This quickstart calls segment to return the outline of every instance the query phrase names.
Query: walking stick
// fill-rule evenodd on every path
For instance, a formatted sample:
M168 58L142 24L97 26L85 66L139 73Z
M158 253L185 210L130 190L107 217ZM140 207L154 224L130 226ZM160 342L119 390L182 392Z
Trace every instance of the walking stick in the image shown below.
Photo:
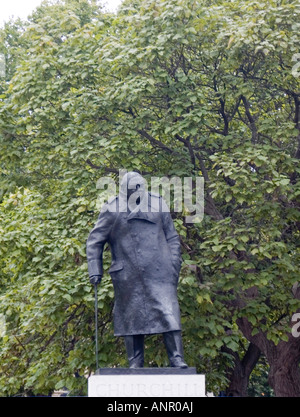
M96 362L96 372L99 368L98 357L98 302L97 283L94 284L95 294L95 344Z

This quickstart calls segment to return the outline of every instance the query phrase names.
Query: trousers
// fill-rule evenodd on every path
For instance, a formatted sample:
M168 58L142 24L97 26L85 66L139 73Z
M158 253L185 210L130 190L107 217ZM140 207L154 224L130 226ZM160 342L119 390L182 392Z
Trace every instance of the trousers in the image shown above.
M172 331L170 332L163 333L163 338L166 349L171 367L187 368L188 366L184 361L183 347L182 342L181 331ZM132 335L130 336L124 336L125 344L126 349L129 363L129 368L139 368L144 366L144 335Z

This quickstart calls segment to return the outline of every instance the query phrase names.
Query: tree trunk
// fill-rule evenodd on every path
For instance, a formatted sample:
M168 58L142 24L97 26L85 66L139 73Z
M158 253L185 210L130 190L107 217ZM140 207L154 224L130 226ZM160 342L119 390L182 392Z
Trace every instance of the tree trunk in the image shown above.
M274 390L276 397L300 397L300 372L299 368L300 354L300 340L291 336L288 342L280 342L276 347L275 352L270 353L273 359L270 363L269 381L270 385Z
M250 343L247 351L243 359L240 360L239 356L236 352L232 352L225 348L224 350L229 353L233 355L235 359L235 366L229 377L230 383L226 391L226 396L231 397L247 397L247 391L249 380L250 375L256 364L261 354L261 351L254 344Z
M300 356L300 337L295 337L291 334L288 335L288 342L282 341L276 345L271 341L267 339L266 335L261 331L253 337L252 334L252 324L245 318L241 318L236 321L239 327L244 335L250 342L254 344L263 352L267 359L270 366L269 379L270 386L273 388L274 392L277 397L300 397L300 372L299 368Z

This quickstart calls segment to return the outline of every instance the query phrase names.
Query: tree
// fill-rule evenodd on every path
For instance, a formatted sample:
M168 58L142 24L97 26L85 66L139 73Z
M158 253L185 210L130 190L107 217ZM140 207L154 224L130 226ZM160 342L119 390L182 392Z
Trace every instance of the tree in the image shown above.
M6 224L1 240L3 270L6 283L2 290L2 305L8 321L8 336L4 341L5 353L1 358L8 380L12 356L22 359L25 388L37 390L53 389L57 383L56 370L61 368L61 383L72 388L79 386L78 381L70 376L76 370L81 375L92 370L92 293L86 284L85 237L95 220L99 204L96 200L95 184L102 175L117 177L119 168L138 170L148 178L155 176L205 177L205 216L200 224L186 224L183 216L176 216L175 223L182 239L184 258L179 294L182 310L185 342L188 359L195 361L199 371L208 373L208 389L216 391L225 388L229 376L232 385L242 365L247 377L238 377L239 395L246 395L248 377L262 351L270 365L269 381L277 396L299 396L299 358L300 340L291 335L291 317L299 308L299 171L299 82L293 71L293 58L299 47L296 18L299 13L296 2L274 1L254 2L245 0L237 2L168 0L152 1L125 1L117 15L102 14L92 7L87 17L82 18L82 6L92 2L74 0L46 6L36 13L23 36L28 44L0 107L2 121L0 125L3 189L8 191L7 175L18 169L15 194L5 196L0 210ZM110 318L113 294L107 277L103 284L101 322L105 344L101 348L103 365L114 363L109 353L113 348ZM52 359L53 377L45 387L46 372L39 357L43 353ZM13 254L14 236L12 230L26 231L21 252ZM158 338L154 362L160 366L165 361ZM39 302L46 289L54 292L42 309ZM36 212L40 212L36 237L32 231L32 222ZM22 329L22 338L16 341L13 328ZM5 388L8 393L15 392L14 381ZM24 294L26 287L32 296L25 303ZM41 227L46 219L48 227L47 232Z

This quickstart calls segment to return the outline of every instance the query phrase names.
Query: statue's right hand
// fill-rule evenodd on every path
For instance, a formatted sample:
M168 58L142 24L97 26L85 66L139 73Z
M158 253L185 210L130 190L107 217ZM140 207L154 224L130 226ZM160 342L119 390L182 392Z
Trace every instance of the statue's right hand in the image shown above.
M90 282L92 285L99 284L100 284L102 277L101 275L94 275L90 277Z

